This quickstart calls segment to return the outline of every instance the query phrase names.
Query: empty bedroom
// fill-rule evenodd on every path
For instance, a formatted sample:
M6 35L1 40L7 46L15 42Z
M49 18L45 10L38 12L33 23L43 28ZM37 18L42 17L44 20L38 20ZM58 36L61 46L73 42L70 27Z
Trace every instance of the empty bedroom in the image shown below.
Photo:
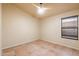
M1 4L0 5L0 12L2 9L2 32L1 49L2 49L1 51L1 55L4 56L79 56L79 33L78 35L79 31L79 3L3 3Z

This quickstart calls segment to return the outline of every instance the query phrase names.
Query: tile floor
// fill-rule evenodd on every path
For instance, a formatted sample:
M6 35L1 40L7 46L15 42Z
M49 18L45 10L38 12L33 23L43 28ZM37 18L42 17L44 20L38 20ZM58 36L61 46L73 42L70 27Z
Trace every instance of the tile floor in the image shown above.
M79 51L74 49L73 49L63 46L51 43L46 41L41 40L37 40L35 41L21 45L14 47L6 49L3 50L2 53L3 56L79 56Z

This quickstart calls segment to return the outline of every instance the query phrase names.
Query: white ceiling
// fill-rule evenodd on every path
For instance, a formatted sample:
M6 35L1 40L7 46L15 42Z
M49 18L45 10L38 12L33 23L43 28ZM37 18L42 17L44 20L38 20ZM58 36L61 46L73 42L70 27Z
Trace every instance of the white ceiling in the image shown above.
M46 11L43 15L39 15L37 12L37 8L36 7L31 4L33 3L17 3L16 6L20 8L24 11L35 17L40 19L41 17L43 19L44 18L55 15L69 11L75 10L79 9L79 3L47 3L43 4L43 7L49 8L51 9L46 10ZM34 4L38 6L41 4L36 3L38 4Z

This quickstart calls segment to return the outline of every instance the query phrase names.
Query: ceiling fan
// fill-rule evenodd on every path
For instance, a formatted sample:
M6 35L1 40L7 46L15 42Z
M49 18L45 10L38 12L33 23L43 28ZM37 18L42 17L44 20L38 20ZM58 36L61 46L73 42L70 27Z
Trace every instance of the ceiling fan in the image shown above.
M50 8L45 8L42 2L41 4L40 2L39 6L35 4L32 4L33 6L37 8L37 10L38 14L42 15L42 14L46 13L44 12Z
M32 3L33 6L37 8L39 8L50 9L43 6L45 5L43 3L39 3L39 6L35 4Z

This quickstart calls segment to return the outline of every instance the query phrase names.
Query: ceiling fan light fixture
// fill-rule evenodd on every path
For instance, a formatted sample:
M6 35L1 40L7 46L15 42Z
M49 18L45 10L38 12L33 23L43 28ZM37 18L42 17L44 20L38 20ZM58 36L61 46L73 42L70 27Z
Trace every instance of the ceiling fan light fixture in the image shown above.
M31 4L37 8L37 12L39 15L43 15L48 8L43 7L43 3L40 3L40 6L38 6L34 4Z
M45 13L46 9L44 8L38 8L37 11L39 15L43 15Z

